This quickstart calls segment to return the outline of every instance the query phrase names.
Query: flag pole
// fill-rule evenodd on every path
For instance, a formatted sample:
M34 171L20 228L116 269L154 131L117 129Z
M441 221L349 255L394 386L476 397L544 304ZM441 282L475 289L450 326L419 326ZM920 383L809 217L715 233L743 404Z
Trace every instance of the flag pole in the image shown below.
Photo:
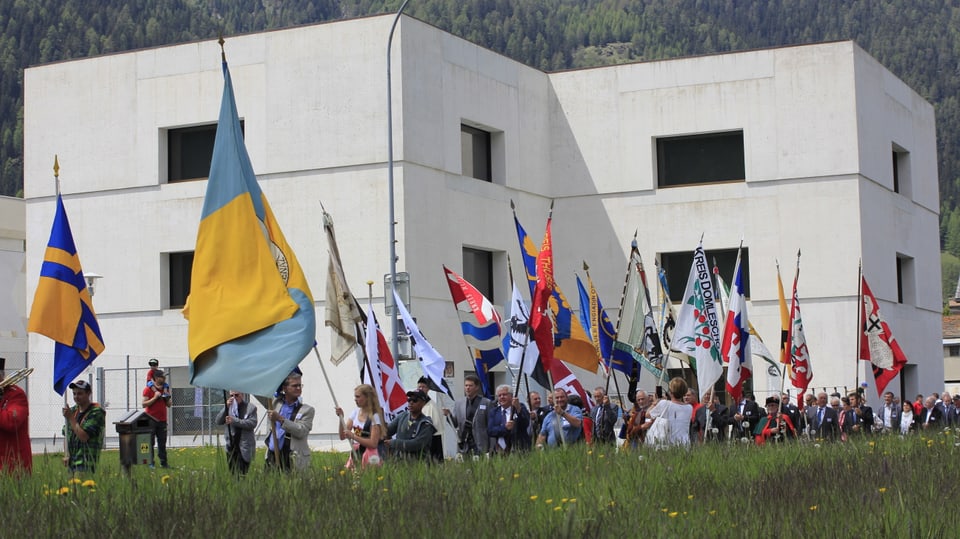
M855 372L855 388L860 388L860 383L859 377L860 375L860 346L863 335L863 329L864 321L862 317L863 311L863 289L862 284L863 280L862 273L862 258L858 260L858 283L857 287L858 291L857 316L857 329L855 342L856 346L855 363L856 367Z
M339 407L338 401L334 392L329 378L326 372L326 370L316 345L314 345L313 350L317 358L320 365L323 376L336 408Z
M464 339L464 344L469 356L471 359L474 367L474 371L477 376L481 378L481 389L489 386L489 376L485 373L480 373L478 369L477 359L475 350L466 343L466 335L462 335ZM458 309L456 303L451 302L453 305L457 318L458 323L460 320L460 310ZM444 278L449 281L445 272ZM488 398L494 395L487 395L483 395ZM492 389L495 391L495 388L489 388Z
M54 165L53 166L55 182L55 190L58 199L61 192L60 186L58 157L55 153ZM69 419L65 417L64 420L65 425L64 428L64 434L65 434L63 442L64 446L64 455L69 457L68 440L69 434L71 431L69 423ZM64 407L68 408L67 392L63 391Z
M672 347L672 343L666 344L666 339L667 323L670 313L669 309L672 307L672 302L665 284L666 280L665 275L660 265L659 259L655 257L654 261L657 272L658 284L658 288L663 297L661 300L661 317L659 330L661 337L661 343L666 345L666 349L660 377L656 386L663 387L670 358L673 351ZM685 376L685 370L684 361L677 359ZM664 307L669 304L667 312L664 312Z
M652 322L653 318L652 300L651 302L648 284L646 278L645 268L642 260L642 256L639 251L635 237L631 245L631 253L635 250L637 254L638 266L638 271L640 278L641 285L643 286L645 299L647 306L647 311L650 315ZM663 354L663 343L660 341L660 363L659 367L661 371L661 379L666 366ZM646 328L646 314L644 317L644 344L650 339L651 348L655 343L653 340L654 336L647 335ZM660 340L659 336L655 337ZM648 356L648 361L651 359Z
M617 322L614 333L615 333L613 347L615 348L619 339L619 335L624 309L627 290L629 285L629 281L631 265L631 256L628 256L627 268L626 269L624 283L622 290ZM634 402L635 396L630 394L630 384L636 384L639 377L639 366L634 360L631 366L631 372L628 378L628 401ZM637 244L637 238L638 230L635 229L635 233L631 242L631 255Z
M525 379L526 375L524 372L524 365L526 352L530 337L529 316L525 331L526 333L526 338L523 343L521 354L519 369L517 375L516 388L514 394L515 396L519 397L521 378L521 373ZM508 273L511 287L515 286L511 260L509 253L507 253ZM509 358L505 357L508 370L509 368ZM529 382L527 379L527 391L529 395ZM513 207L513 203L511 200L511 207ZM509 349L506 355L509 356ZM513 331L512 324L510 330ZM513 307L511 304L511 312Z
M366 346L362 347L364 364L367 370L372 385L376 389L377 381L374 377L368 355L366 350ZM372 287L375 281L368 280L366 284L368 285L368 305L372 305ZM371 322L368 317L366 324L370 324ZM372 323L376 324L375 319Z

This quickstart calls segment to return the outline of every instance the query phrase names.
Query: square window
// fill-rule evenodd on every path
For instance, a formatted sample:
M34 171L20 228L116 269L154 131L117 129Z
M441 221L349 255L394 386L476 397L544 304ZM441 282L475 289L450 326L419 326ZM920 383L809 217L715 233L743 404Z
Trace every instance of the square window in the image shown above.
M658 187L666 187L707 183L745 180L745 167L743 131L728 132L663 138L656 139Z

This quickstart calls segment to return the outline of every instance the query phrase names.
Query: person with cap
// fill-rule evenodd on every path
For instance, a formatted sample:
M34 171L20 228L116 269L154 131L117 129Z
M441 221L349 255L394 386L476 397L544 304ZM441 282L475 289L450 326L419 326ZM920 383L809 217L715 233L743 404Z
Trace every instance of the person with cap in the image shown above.
M267 438L266 470L294 471L301 471L309 467L311 458L311 450L308 443L308 438L315 414L315 408L302 402L302 376L298 369L287 376L280 387L279 397L275 401L273 409L266 413L273 426L271 433Z
M418 389L407 392L408 408L388 424L387 429L388 439L384 442L387 448L392 451L392 455L402 459L417 459L422 460L428 457L432 438L436 429L431 419L423 413L423 408L430 399L426 393Z
M26 394L19 386L12 384L0 389L0 470L13 473L30 473L32 469L32 453L29 435L29 406ZM5 358L0 357L0 382L6 378L5 367Z
M165 373L158 369L152 372L152 384L146 386L142 394L144 411L150 420L151 438L151 457L150 468L155 467L154 452L154 446L162 468L169 468L166 448L168 409L171 405L171 395L168 390L164 390L166 379Z
M756 445L763 445L769 440L776 442L782 442L789 438L796 438L796 430L794 425L789 416L781 411L780 400L777 396L771 396L766 399L765 404L767 415L759 421L754 432Z
M257 407L251 403L246 402L244 393L236 390L231 390L224 407L218 414L215 420L216 425L225 425L226 433L226 450L228 458L228 466L231 472L238 475L245 475L249 469L256 447L255 430L257 423Z
M155 358L151 358L148 362L149 367L147 371L146 378L146 382L148 386L151 386L153 382L153 374L154 370L159 370L159 361Z
M63 462L72 473L95 472L99 459L105 433L105 425L106 415L104 409L92 400L92 388L88 381L78 380L69 384L75 403L73 407L63 407L63 415L66 420L66 433L68 454L63 457Z

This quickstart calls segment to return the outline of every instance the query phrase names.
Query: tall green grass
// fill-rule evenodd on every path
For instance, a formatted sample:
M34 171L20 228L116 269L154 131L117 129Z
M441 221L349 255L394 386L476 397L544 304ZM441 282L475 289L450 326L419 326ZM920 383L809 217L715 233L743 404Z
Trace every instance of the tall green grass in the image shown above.
M129 477L120 472L116 451L104 451L98 473L81 479L95 482L70 484L58 455L37 456L31 477L0 477L4 536L23 533L36 536L145 537L297 537L829 537L854 533L885 537L943 537L960 531L960 514L955 507L960 491L960 441L952 431L903 439L893 436L860 439L844 444L791 444L775 446L729 445L698 447L692 450L617 452L612 448L577 446L567 449L438 465L390 461L383 467L356 473L343 470L344 454L316 453L310 471L297 475L264 474L260 451L248 476L237 479L229 474L221 448L172 449L170 471L134 467Z

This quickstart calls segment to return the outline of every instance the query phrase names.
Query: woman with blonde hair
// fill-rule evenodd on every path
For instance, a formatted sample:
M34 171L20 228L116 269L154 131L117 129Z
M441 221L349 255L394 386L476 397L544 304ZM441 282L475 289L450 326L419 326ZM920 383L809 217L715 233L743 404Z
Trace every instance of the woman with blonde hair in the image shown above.
M341 408L335 407L336 415L340 418L339 431L340 440L350 440L352 449L351 456L346 466L351 469L354 465L354 455L362 455L361 460L362 466L381 464L382 455L379 450L385 433L385 422L379 400L373 387L367 384L357 385L354 391L354 399L357 407L344 422L343 418L344 414Z
M677 446L684 447L690 447L690 424L693 411L693 407L682 400L689 389L686 383L682 378L676 377L670 380L668 387L670 400L662 400L649 410L648 415L649 426L645 425L648 430L645 443L658 449Z

